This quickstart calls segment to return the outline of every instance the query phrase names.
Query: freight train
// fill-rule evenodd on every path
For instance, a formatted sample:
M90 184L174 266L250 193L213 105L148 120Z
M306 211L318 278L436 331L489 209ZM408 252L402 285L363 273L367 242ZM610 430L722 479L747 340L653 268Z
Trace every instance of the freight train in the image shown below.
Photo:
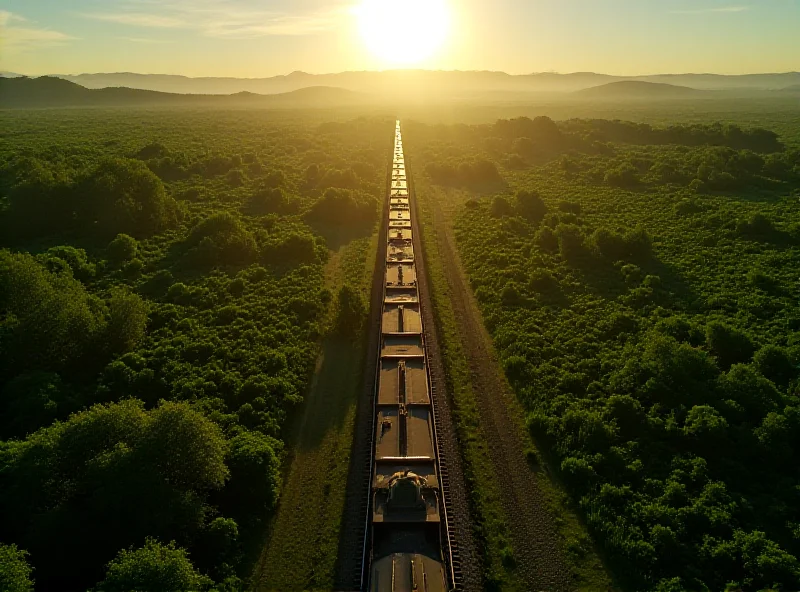
M453 573L449 554L447 517L445 512L430 378L422 322L420 294L418 288L413 239L414 228L400 124L397 120L387 207L385 257L385 275L380 332L378 363L373 405L372 468L367 529L369 545L365 545L364 570L370 592L444 592L453 589Z

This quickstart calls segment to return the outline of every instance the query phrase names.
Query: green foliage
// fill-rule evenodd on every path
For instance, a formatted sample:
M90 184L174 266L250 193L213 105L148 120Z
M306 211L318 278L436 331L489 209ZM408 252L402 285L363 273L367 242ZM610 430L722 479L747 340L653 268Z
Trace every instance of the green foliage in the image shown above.
M359 337L368 313L367 306L363 298L359 292L351 286L345 285L340 288L337 297L336 309L337 311L336 320L336 330L340 335L355 339Z
M528 191L518 191L515 196L517 212L524 218L533 222L539 222L543 219L547 212L547 208L541 198L537 193Z
M715 321L707 324L706 335L706 342L710 352L714 354L721 368L726 369L737 363L745 363L750 361L754 351L754 347L748 335L741 331L719 322Z
M27 552L19 549L14 545L9 545L0 543L0 589L4 592L32 592L34 585L32 577L32 570L27 561Z
M473 161L464 161L457 164L445 164L431 163L426 166L425 171L435 184L472 187L484 187L496 185L502 182L502 178L497 167L493 162L483 159L477 159Z
M118 265L132 260L136 257L138 246L138 242L131 236L124 234L118 234L109 244L107 248L107 254L110 261Z
M192 564L185 550L177 547L174 541L165 546L153 539L147 539L142 547L135 550L123 550L109 563L105 579L94 589L98 592L196 592L208 589L212 582L197 571Z
M258 214L285 214L294 213L297 208L297 202L291 199L281 187L262 187L248 199L247 209L249 213Z
M141 111L133 128L123 114L98 110L63 118L63 112L20 112L4 117L3 128L21 132L0 148L0 184L7 198L0 208L0 238L12 251L0 251L0 440L0 460L0 540L27 549L41 589L88 589L103 578L103 567L122 549L140 548L148 537L172 542L190 552L199 572L218 579L217 589L238 590L247 570L245 545L258 540L278 501L284 457L282 438L312 375L319 339L333 316L334 298L323 288L330 236L336 238L335 248L373 230L385 169L384 141L394 122L382 119L363 119L326 128L312 119L189 111L169 113ZM323 189L345 184L353 188L331 191L350 209L327 221L332 199ZM316 165L313 181L304 175L312 161Z
M236 507L271 509L275 505L281 482L280 459L281 446L277 441L257 432L243 432L231 439L228 464L231 471L231 480L226 492L230 500L231 512L234 512Z
M7 251L0 251L0 309L4 314L0 322L0 376L8 377L28 369L59 370L89 354L94 340L102 332L103 320L97 305L97 300L89 294L81 283L74 279L68 267L60 273L50 272L28 254L12 254Z
M561 223L553 230L558 243L558 250L562 257L567 261L574 261L580 257L584 252L584 236L581 228L574 224L566 224Z
M129 400L120 403L94 407L74 415L67 421L39 430L22 441L9 443L2 456L3 492L0 496L0 511L4 517L4 533L24 542L37 560L38 579L44 583L56 581L81 581L93 567L108 561L117 549L128 546L150 534L188 540L203 521L204 512L203 501L208 492L222 487L229 473L224 461L228 445L218 426L183 403L164 403L148 413L139 401ZM70 539L74 544L67 549L60 546L60 540Z
M378 203L375 197L360 191L354 191L347 189L329 187L324 193L321 198L314 203L304 216L307 222L316 228L340 228L371 229L377 220Z
M135 236L147 236L174 225L179 214L176 202L167 196L162 181L140 161L120 158L109 158L102 161L76 188L77 194L75 208L78 217L84 225L94 225L100 233L113 236L119 233L126 233Z
M117 354L125 353L131 350L143 339L147 322L147 306L139 296L121 287L113 287L107 302L108 310L104 332L103 342L108 351Z
M557 124L562 140L548 149L515 139L534 137L507 122L458 128L417 126L414 137L421 161L433 164L490 153L498 165L525 151L526 169L502 171L512 191L538 194L547 210L538 226L491 213L494 207L475 190L458 193L429 189L451 206L462 203L454 228L460 255L507 376L528 413L528 426L540 445L547 450L623 588L634 590L720 590L729 584L746 592L775 587L792 590L800 586L797 498L798 479L791 468L800 451L797 354L798 308L795 287L798 252L795 239L797 178L788 150L774 133L723 124L657 127L626 122L571 120ZM559 207L564 200L579 206Z

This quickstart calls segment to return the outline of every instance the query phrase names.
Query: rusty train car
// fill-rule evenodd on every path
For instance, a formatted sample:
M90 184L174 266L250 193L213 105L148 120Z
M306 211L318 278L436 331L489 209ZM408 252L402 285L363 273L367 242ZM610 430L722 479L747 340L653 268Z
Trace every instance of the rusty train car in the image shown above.
M380 332L378 364L373 405L372 469L367 529L369 544L365 546L364 573L368 581L366 588L372 592L444 592L453 588L453 574L449 554L448 529L441 484L439 457L421 312L415 258L410 197L400 125L397 120L389 192L385 257L385 277Z

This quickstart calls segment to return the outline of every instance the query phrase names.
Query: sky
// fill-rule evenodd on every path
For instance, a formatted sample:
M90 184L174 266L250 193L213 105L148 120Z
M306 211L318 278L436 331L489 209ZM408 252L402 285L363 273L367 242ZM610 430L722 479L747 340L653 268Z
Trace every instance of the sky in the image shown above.
M399 66L367 43L357 7L361 2L381 2L403 11L404 0L0 0L0 70L32 75L120 71L202 76L265 77L300 70L313 73L390 68ZM451 70L499 70L511 73L592 71L619 75L700 72L733 74L800 70L800 0L428 0L447 4L448 23L441 46L415 63L402 66ZM410 21L426 17L419 1Z

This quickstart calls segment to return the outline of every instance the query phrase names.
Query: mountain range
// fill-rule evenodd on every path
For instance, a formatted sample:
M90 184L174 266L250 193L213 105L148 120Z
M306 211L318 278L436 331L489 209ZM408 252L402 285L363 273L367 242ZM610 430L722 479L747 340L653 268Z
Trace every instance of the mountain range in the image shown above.
M623 101L663 101L757 97L794 98L800 89L800 83L785 85L800 74L761 75L745 80L735 79L740 85L761 83L761 87L742 86L725 89L708 89L648 80L615 80L611 77L597 74L547 75L536 79L539 86L530 86L530 79L489 72L454 73L414 71L370 72L323 76L296 73L282 78L280 82L270 79L272 86L259 92L240 90L224 94L208 92L177 92L198 89L208 90L210 82L198 86L199 81L225 81L225 90L233 90L244 84L257 88L248 79L199 79L122 74L112 75L91 75L96 87L88 87L61 77L0 76L0 108L160 106L295 108L324 108L350 106L467 102L506 103L526 103L544 97L561 100L618 102ZM671 82L692 82L684 78L670 77ZM346 86L314 84L323 82L338 82ZM97 86L103 81L116 86ZM154 90L143 86L171 89ZM778 90L769 90L775 84ZM126 83L139 86L122 86Z
M97 89L89 89L70 81L54 77L27 78L23 77L11 78L1 77L0 82L0 108L84 107L175 106L215 107L250 106L270 108L329 107L361 104L366 96L345 89L325 87L308 87L285 93L266 95L243 92L227 95L206 95L170 93L122 87L112 87Z
M188 77L177 75L123 73L104 73L55 76L90 89L116 87L184 94L218 94L227 95L243 92L262 94L285 93L312 86L336 87L352 91L389 95L400 89L411 89L429 96L434 95L482 92L571 92L615 82L630 81L661 83L703 90L776 90L800 84L800 72L735 75L701 74L665 74L627 77L587 72L565 74L545 73L513 75L502 72L476 71L388 70L381 71L344 72L331 74L311 74L297 71L290 74L265 78ZM1 73L8 77L12 73Z

